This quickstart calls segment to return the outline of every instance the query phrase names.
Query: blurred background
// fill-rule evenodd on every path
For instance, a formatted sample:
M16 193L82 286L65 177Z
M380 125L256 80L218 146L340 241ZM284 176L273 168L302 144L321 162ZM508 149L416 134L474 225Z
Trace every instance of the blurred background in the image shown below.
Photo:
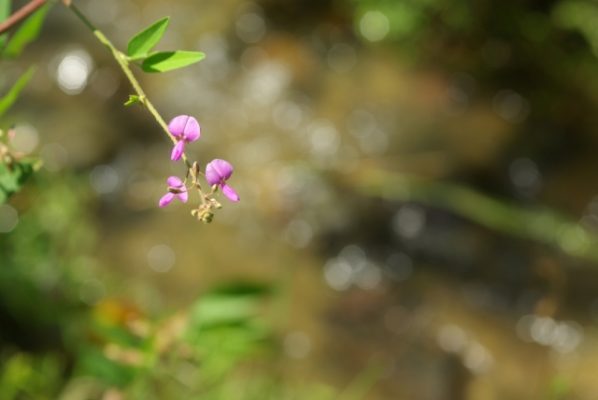
M18 59L1 62L0 94L31 64L38 70L14 108L0 119L2 129L15 125L14 149L40 157L44 167L0 209L0 399L448 399L595 399L598 388L598 156L598 3L591 0L496 1L390 0L101 0L81 0L74 3L123 50L131 36L159 18L171 16L171 24L158 49L204 50L207 59L194 66L165 74L136 73L149 97L167 120L179 114L195 115L202 127L202 139L187 147L190 157L204 164L215 158L228 159L236 168L230 183L242 196L239 204L226 203L210 226L197 222L183 204L157 209L167 175L183 175L183 167L168 160L171 145L146 109L122 106L132 90L110 54L71 12L58 4L49 11L41 35Z

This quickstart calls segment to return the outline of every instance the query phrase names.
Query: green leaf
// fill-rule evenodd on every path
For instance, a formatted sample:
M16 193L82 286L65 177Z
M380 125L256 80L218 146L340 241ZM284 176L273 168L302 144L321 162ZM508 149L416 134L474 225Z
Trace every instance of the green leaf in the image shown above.
M255 299L251 298L223 296L205 298L196 304L193 310L193 321L194 325L203 327L216 325L229 324L235 324L244 323L256 315L259 304Z
M23 74L19 78L4 97L0 98L0 117L14 104L18 97L21 92L27 84L32 77L35 71L35 67L31 67Z
M10 5L11 1L9 0L0 0L0 21L4 21L5 20L9 17L11 9ZM6 40L7 34L5 33L1 35L0 36L0 46L1 48L4 44Z
M242 326L247 324L256 316L262 302L263 298L271 293L271 287L266 285L254 283L241 282L237 282L229 285L219 287L203 295L195 304L192 310L191 325L191 329L205 329L226 326Z
M127 52L130 59L138 59L146 57L151 49L157 44L164 34L169 23L169 18L166 17L156 22L144 30L136 34L128 43Z
M140 103L141 101L140 97L137 95L129 95L129 96L128 100L124 103L124 106L130 106L137 103Z
M142 64L142 69L146 72L152 73L155 72L164 72L184 67L198 62L205 58L205 54L201 52L187 51L173 51L169 52L159 52L152 55L145 59Z
M271 294L273 290L271 286L267 284L241 281L234 281L217 287L208 292L205 296L250 296L263 297Z
M49 5L46 4L39 9L28 18L13 35L8 42L3 52L3 55L9 57L17 57L27 45L37 38L42 27L46 15L49 9Z
M119 387L124 387L130 384L134 379L137 374L137 368L126 365L110 359L100 350L91 347L80 349L80 353L78 361L80 369L87 375L107 384Z
M23 159L14 163L10 166L0 162L0 204L6 202L9 197L20 190L25 182L33 173L36 170L38 161L31 159Z

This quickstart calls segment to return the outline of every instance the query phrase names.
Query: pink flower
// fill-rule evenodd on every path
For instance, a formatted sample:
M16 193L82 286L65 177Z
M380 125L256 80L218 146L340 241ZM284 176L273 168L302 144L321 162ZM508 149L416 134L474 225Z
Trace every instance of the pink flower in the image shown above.
M200 137L201 133L200 127L197 120L193 117L185 115L179 115L170 121L168 128L169 132L178 140L174 147L171 154L171 160L175 161L179 160L184 152L185 143L196 141Z
M227 161L219 159L216 159L207 164L205 175L206 179L210 186L217 185L221 188L222 192L230 201L237 202L240 200L238 195L233 188L227 185L226 182L231 176L233 172L233 166Z
M186 203L188 199L188 194L187 189L181 179L175 176L172 176L167 179L168 188L168 192L159 200L159 207L164 207L171 203L176 196L181 202Z

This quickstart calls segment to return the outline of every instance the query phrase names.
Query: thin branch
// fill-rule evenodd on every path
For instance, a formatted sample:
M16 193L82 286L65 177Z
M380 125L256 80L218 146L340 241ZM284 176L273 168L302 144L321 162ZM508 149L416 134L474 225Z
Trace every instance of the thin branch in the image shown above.
M4 33L19 23L46 3L46 0L31 0L31 1L15 12L7 19L0 23L0 34Z

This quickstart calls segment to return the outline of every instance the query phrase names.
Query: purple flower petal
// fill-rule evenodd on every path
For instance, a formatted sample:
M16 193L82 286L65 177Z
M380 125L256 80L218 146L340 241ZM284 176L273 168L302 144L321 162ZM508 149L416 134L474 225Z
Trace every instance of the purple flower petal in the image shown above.
M174 194L169 192L170 193L166 193L159 201L159 207L164 207L171 203L175 196Z
M206 179L210 185L218 184L229 179L233 172L233 166L228 162L224 160L219 159L215 159L209 163L206 167L206 174L205 172Z
M193 117L189 117L183 132L183 137L187 142L191 142L195 141L200 138L201 132L200 127L197 120Z
M186 203L188 200L188 193L186 190L182 192L177 194L176 195L181 202Z
M237 202L241 199L233 188L223 183L222 188L222 192L230 201L235 202Z
M184 185L182 180L176 176L171 176L167 179L167 183L169 187L175 188L179 188L183 186Z
M185 144L184 140L179 140L176 144L173 149L171 155L171 160L174 161L178 161L181 157L184 151L184 148Z
M168 126L168 129L172 135L178 138L183 139L189 142L195 141L199 138L201 133L200 128L198 122L194 117L185 115L180 115L171 120Z
M182 137L188 120L189 116L185 115L180 115L171 120L168 126L168 129L173 136L180 138Z
M211 169L210 164L208 164L206 168L205 176L208 183L211 186L218 184L221 182L221 178L219 174L212 168Z

